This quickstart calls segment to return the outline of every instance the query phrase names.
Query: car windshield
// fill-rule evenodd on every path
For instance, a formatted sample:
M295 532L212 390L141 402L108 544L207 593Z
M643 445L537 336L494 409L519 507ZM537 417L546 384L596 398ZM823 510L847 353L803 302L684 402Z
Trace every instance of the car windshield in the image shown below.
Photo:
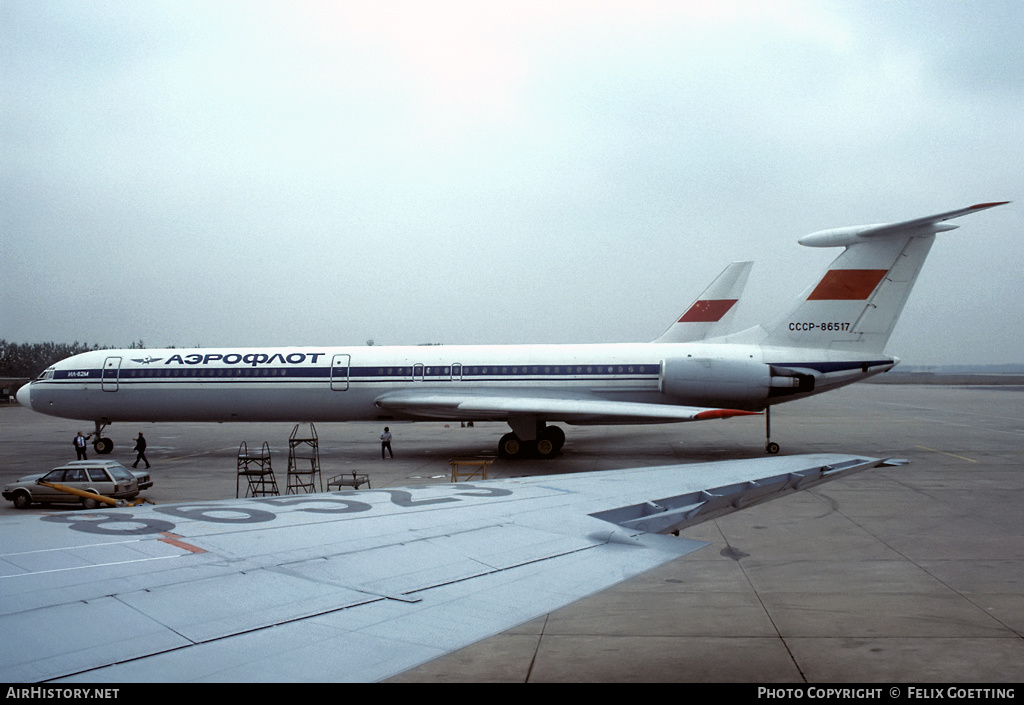
M118 481L123 482L132 480L133 476L122 466L112 466L108 468L109 473Z
M63 481L64 469L58 469L50 472L41 478L42 481L53 483L59 483Z

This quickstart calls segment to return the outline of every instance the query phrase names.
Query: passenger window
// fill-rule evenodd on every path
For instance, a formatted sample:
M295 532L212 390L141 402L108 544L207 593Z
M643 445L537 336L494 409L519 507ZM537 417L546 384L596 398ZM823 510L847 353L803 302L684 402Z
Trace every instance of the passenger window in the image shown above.
M110 481L103 469L99 468L89 468L88 472L91 482L108 482Z

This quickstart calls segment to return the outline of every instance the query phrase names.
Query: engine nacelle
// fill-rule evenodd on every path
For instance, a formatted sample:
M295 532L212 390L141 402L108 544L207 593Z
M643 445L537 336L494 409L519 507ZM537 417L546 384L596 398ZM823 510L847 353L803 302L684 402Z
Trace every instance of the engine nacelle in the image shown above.
M770 382L771 389L769 393L770 397L790 396L797 394L808 394L814 391L819 374L815 371L810 369L796 369L771 365L769 367L771 377Z
M688 357L662 360L660 391L678 402L701 405L759 409L763 407L772 385L771 371L768 365L760 362Z

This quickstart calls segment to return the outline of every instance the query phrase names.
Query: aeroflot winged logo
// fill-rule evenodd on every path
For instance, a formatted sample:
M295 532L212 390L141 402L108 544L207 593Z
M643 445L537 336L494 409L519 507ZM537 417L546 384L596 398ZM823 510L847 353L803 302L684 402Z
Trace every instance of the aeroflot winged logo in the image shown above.
M164 358L155 358L151 356L148 356L144 358L132 358L133 362L144 364L150 364L158 362Z

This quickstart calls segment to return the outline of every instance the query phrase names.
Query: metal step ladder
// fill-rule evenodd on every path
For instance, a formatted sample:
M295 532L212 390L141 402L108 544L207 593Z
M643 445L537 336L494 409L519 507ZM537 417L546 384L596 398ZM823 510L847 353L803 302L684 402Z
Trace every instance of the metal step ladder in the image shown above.
M236 497L238 499L243 476L246 480L247 486L245 497L255 497L279 495L278 487L272 466L270 450L267 442L263 442L262 448L259 453L250 453L247 448L247 444L244 440L240 445L237 458Z
M320 468L318 440L314 425L309 424L296 424L289 438L289 453L287 482L285 494L292 494L322 492L323 488ZM300 428L304 426L308 426L308 430L303 428L300 436Z

